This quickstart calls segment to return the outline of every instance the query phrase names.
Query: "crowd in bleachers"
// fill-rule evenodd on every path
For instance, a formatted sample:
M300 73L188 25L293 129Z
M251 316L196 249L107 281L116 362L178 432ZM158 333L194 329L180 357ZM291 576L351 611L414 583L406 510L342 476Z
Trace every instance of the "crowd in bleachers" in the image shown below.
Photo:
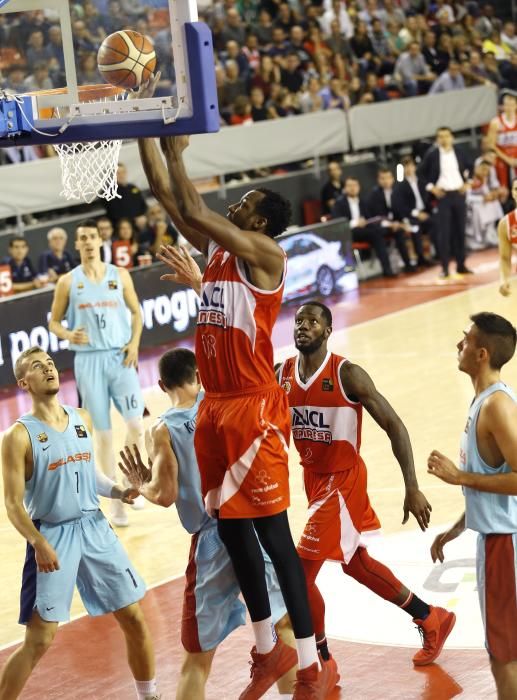
M212 30L216 59L216 72L220 109L224 123L234 124L288 116L294 114L381 101L394 98L461 89L489 82L503 88L517 89L517 36L513 21L495 18L493 5L467 0L350 0L202 0L198 3L200 19L207 22ZM96 53L105 35L128 26L153 38L163 79L158 90L168 94L175 88L168 12L163 0L140 4L131 0L72 0L70 7L79 84L103 81L97 70ZM60 87L65 84L61 32L57 16L50 11L38 11L0 15L0 87L17 92Z

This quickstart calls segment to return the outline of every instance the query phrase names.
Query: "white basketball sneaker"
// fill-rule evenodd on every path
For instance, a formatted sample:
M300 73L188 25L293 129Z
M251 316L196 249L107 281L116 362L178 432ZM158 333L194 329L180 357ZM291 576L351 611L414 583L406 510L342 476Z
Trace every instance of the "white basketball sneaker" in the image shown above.
M110 521L113 525L117 527L126 527L130 524L128 518L123 502L117 499L113 499L111 505Z

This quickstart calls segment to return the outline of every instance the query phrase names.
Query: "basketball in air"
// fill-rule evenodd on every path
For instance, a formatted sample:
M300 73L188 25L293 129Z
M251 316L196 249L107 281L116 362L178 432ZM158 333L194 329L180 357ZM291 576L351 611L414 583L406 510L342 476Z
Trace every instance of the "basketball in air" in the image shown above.
M147 81L156 68L156 55L153 42L138 32L130 30L122 30L111 34L105 38L99 49L97 57L99 71L106 81L113 85L130 89L136 88L143 82Z

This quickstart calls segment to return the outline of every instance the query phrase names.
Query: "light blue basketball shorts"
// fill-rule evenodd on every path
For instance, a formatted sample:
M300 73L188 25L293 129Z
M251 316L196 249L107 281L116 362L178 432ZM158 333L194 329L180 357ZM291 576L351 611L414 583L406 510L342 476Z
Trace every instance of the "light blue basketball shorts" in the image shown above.
M23 575L20 602L20 624L28 624L35 608L43 619L49 622L64 622L69 620L73 593L76 585L87 612L92 616L97 616L118 610L138 601L144 596L146 588L142 579L131 563L117 536L100 510L85 515L81 518L56 524L35 521L36 526L56 551L60 567L58 571L44 573L37 571L34 549L28 543Z
M236 628L246 623L246 607L239 598L240 590L229 555L218 534L216 525L212 525L192 536L189 560L185 575L186 579L182 618L181 642L185 650L191 653L197 653L214 649ZM287 613L272 562L264 551L267 584L273 623L275 624Z
M74 360L74 370L76 381L81 397L83 406L91 414L95 430L111 430L110 406L112 399L117 410L125 420L143 416L144 404L141 388L138 379L138 375L134 367L127 367L123 366L124 354L119 350L105 350L101 351L92 351L76 352Z

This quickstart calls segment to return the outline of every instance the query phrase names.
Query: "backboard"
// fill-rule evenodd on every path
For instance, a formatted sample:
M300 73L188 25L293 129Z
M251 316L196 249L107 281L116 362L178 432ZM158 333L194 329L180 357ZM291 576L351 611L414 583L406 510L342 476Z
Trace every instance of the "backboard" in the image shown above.
M7 26L10 46L0 46L0 69L7 78L5 92L0 91L0 146L51 144L212 132L220 129L211 32L206 24L197 21L197 6L195 0L153 0L149 3L128 3L135 14L125 14L118 0L85 0L76 4L67 0L0 0L0 23ZM157 69L163 72L155 97L147 99L123 99L128 95L109 88L97 70L96 53L104 30L107 35L122 29L134 29L154 40L158 60Z

